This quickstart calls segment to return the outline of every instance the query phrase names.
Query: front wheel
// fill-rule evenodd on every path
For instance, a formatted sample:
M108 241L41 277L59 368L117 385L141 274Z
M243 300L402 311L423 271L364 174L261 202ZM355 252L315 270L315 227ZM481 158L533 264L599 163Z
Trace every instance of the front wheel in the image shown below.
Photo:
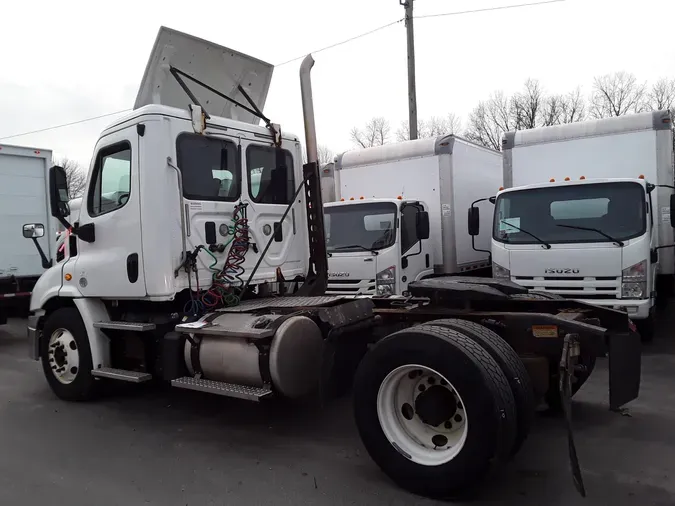
M634 320L634 321L642 342L652 342L655 334L656 320L655 312L656 311L652 310L647 318L642 320Z
M354 384L354 407L357 426L362 440L369 454L384 472L400 486L416 494L436 498L449 498L472 490L483 477L494 460L507 460L512 450L516 433L516 411L514 398L504 373L488 352L467 336L453 329L429 325L421 325L392 334L375 345L365 356L357 372Z
M92 369L92 358L86 329L78 311L74 308L60 308L49 315L46 320L40 342L40 353L44 374L53 392L61 399L71 401L85 401L96 397L97 383L91 373Z

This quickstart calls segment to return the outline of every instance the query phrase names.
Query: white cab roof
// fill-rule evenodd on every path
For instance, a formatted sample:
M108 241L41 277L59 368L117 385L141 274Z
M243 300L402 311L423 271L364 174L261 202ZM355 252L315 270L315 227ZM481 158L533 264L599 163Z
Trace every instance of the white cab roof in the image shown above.
M249 107L249 103L237 89L240 84L258 108L263 112L273 72L273 65L244 54L199 38L165 27L161 27L158 34L145 71L135 103L134 110L149 104L159 104L186 110L191 101L188 96L169 72L169 67L173 66L224 94ZM232 103L184 77L185 83L209 114L257 125L260 119Z

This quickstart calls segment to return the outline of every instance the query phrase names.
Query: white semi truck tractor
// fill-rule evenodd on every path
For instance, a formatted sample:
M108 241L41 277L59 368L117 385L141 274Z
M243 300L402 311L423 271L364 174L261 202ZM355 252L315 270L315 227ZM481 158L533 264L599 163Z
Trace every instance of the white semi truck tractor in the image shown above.
M40 361L49 386L58 397L71 402L95 399L104 381L167 382L173 387L262 402L272 397L302 399L337 391L338 379L354 373L354 412L361 439L375 462L400 486L425 496L448 497L476 487L492 466L509 460L526 440L538 398L548 398L569 411L569 398L590 375L597 354L610 350L610 407L617 408L637 397L640 383L640 346L624 313L568 301L541 301L513 297L529 291L512 283L471 278L433 279L410 284L408 297L326 297L327 261L310 76L313 59L309 55L299 67L308 163L303 166L299 139L266 118L262 111L273 68L266 63L195 37L162 27L155 44L133 112L106 128L96 146L79 215L70 222L64 169L52 166L49 179L51 213L72 233L66 258L46 271L34 287L28 330L32 358ZM578 488L584 490L574 459Z

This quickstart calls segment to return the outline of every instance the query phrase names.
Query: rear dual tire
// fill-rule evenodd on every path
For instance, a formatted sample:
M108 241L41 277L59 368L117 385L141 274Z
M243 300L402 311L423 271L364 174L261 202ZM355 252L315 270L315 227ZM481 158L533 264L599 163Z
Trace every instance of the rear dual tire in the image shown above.
M493 462L506 460L512 455L517 437L518 427L516 402L508 380L502 369L489 352L463 332L456 331L448 324L441 326L429 324L399 331L378 342L363 359L356 374L354 385L354 405L356 422L362 440L370 456L388 476L400 486L416 494L436 498L452 498L471 492L488 471Z

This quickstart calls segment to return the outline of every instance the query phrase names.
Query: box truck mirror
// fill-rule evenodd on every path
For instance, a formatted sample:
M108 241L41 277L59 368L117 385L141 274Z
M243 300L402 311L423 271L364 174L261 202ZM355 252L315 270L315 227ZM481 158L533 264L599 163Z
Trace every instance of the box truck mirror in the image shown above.
M670 211L669 209L670 215L670 221L671 227L675 227L675 194L671 194L670 197Z
M419 211L416 216L416 222L417 240L427 240L430 236L430 227L429 216L428 212L424 211Z
M479 208L471 206L468 210L468 231L469 235L474 236L479 235L480 225L480 215Z

